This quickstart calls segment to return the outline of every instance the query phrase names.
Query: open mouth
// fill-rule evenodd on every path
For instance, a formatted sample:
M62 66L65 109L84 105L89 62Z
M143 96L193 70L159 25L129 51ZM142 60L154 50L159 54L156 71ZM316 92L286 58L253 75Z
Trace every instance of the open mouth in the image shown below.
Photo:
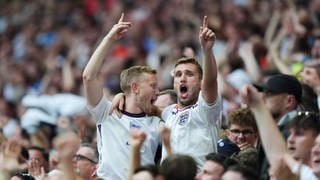
M188 91L188 87L184 85L181 85L180 88L180 93L185 96L186 96L186 94Z
M288 152L292 153L295 152L296 148L294 147L288 147Z
M183 86L180 87L180 91L181 93L185 93L189 90L188 89L187 87L183 85Z
M320 163L320 159L316 159L312 161L314 162L312 163L319 165Z
M154 104L157 99L157 96L156 98L152 98L150 101L151 104Z
M183 98L186 98L187 97L188 87L184 85L181 85L179 90L181 94L182 99Z

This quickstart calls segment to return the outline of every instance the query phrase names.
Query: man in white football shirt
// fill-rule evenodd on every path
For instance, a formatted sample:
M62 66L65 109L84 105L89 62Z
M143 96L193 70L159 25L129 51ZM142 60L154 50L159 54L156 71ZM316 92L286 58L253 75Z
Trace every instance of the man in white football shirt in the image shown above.
M147 116L144 112L144 109L155 101L159 92L156 76L156 71L146 66L134 66L123 71L120 76L120 85L126 99L123 115L120 119L115 113L109 114L111 104L103 94L103 78L99 76L100 71L104 61L107 50L113 42L121 38L128 30L131 26L131 22L123 22L124 17L123 13L118 23L114 25L107 35L103 39L91 57L83 73L83 78L84 88L88 105L91 113L97 124L97 143L99 154L99 166L97 172L98 176L104 179L116 180L117 179L125 179L128 169L130 147L129 136L129 132L131 128L138 128L144 130L148 137L142 147L141 162L142 165L154 163L154 158L159 141L158 128L160 120L158 117Z
M165 108L162 113L162 117L165 121L166 126L171 129L171 144L173 153L180 153L190 155L196 160L198 168L199 170L205 162L205 156L210 153L217 151L217 141L219 137L221 107L218 99L217 76L217 69L215 59L212 50L216 37L214 32L208 28L208 20L206 15L200 28L199 38L202 54L202 66L193 58L182 58L177 61L173 72L174 80L174 88L177 93L178 100L177 104L171 105ZM163 148L162 155L162 159L166 158L166 152Z

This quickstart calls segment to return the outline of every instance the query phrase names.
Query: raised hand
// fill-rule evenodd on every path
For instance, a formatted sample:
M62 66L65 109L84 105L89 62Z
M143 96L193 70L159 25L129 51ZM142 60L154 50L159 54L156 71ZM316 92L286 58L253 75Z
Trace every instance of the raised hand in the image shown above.
M143 130L134 128L130 130L130 145L135 147L140 148L145 140L147 136Z
M108 37L112 40L114 41L119 39L123 37L124 35L128 30L131 26L131 22L126 22L122 21L124 20L124 13L122 13L120 18L117 24L115 24L109 32L107 36Z
M123 93L119 93L115 95L112 101L112 104L109 111L109 115L110 115L114 112L118 115L119 119L122 115L121 111L125 110L125 95Z
M172 148L171 150L170 140L171 130L167 127L164 125L160 125L159 130L160 134L163 144L164 145L167 152L167 154L168 156L172 154Z
M206 16L204 16L202 26L200 27L199 38L200 43L203 50L211 50L214 44L216 38L215 34L212 30L208 28L208 17Z
M27 168L27 164L25 163L19 163L18 158L19 160L22 148L17 139L13 138L9 138L4 144L4 148L0 153L0 169L7 171L10 171L18 169L21 170Z
M250 85L247 85L243 87L240 92L240 96L242 100L243 103L247 105L247 106L251 108L255 107L261 103L263 103L262 98L259 94L257 90L257 89Z

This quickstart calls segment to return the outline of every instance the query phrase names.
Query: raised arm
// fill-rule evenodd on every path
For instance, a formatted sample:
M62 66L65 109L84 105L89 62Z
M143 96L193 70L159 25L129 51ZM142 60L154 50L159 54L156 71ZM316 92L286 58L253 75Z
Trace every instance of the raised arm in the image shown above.
M104 61L107 51L106 51L109 47L111 43L121 38L128 30L131 26L131 22L125 22L123 21L124 17L124 14L122 14L117 24L116 23L104 38L103 38L101 42L97 48L94 52L84 70L83 75L83 81L85 94L89 105L93 106L97 105L103 95L103 84L102 82L103 78L99 76L101 68L104 62Z
M255 117L258 128L259 134L261 139L262 145L265 151L267 159L268 159L270 164L272 165L278 162L279 159L283 157L286 152L286 146L285 141L278 128L275 121L272 117L270 112L267 109L263 101L261 96L259 95L257 90L253 86L247 85L242 88L240 93L243 103L248 105L252 111Z
M202 60L203 74L202 86L201 88L203 97L207 103L212 103L216 100L218 92L217 83L217 69L216 62L215 58L213 54L212 48L214 44L216 38L215 34L212 30L208 28L208 17L204 15L203 23L201 27L200 26L199 39L201 45L201 49L203 58Z

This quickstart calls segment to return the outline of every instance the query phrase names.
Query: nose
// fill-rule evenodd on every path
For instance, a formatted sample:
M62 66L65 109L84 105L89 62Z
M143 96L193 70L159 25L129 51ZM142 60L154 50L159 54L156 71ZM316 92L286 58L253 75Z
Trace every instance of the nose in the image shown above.
M238 138L244 138L245 137L243 132L240 132L238 136Z
M288 138L287 141L288 144L293 144L294 142L294 135L291 133Z
M155 92L156 90L155 94L158 96L160 93L160 92L159 88L156 88Z
M320 153L320 144L315 144L312 149L312 154L317 155L319 155Z
M180 82L185 82L186 80L186 76L187 78L186 74L182 74L180 78Z

